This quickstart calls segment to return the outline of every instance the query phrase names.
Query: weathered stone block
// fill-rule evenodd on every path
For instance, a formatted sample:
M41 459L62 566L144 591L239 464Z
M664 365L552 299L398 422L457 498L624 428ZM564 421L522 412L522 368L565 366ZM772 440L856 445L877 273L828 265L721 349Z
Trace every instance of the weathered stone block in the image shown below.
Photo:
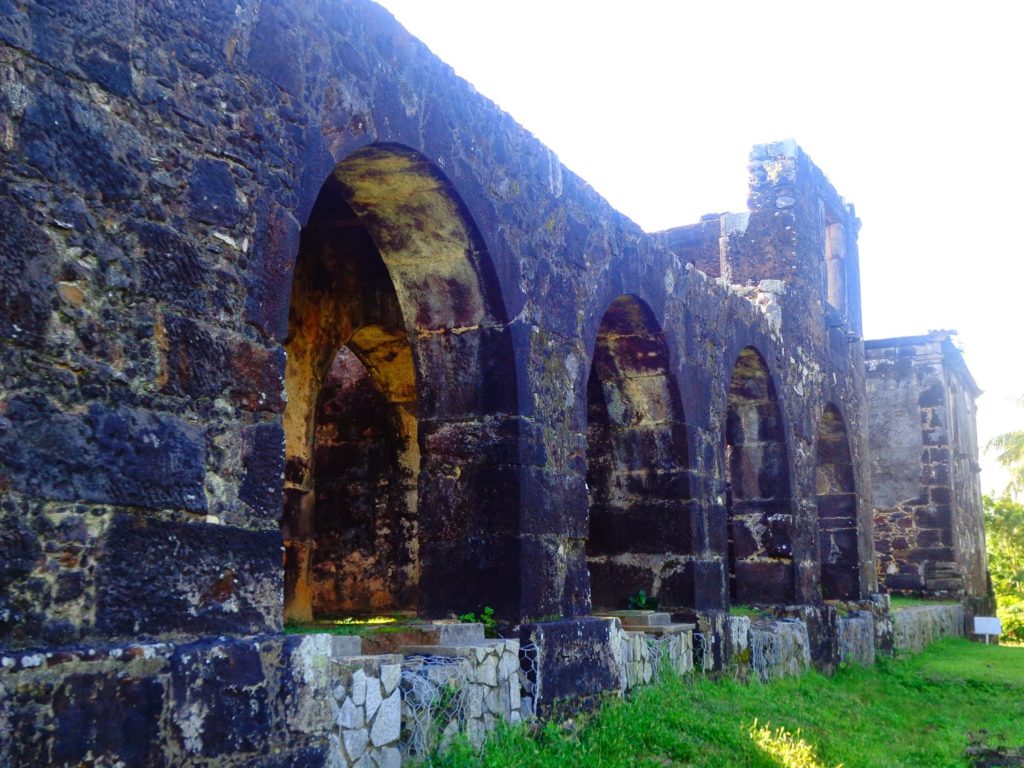
M5 256L0 262L0 338L15 343L39 344L44 340L50 319L50 300L54 286L53 272L56 265L56 256L53 246L42 229L35 224L25 210L11 199L9 187L0 184L0 252Z
M112 408L95 402L83 413L64 413L43 397L18 397L8 401L0 439L0 459L8 468L11 486L27 494L52 499L88 501L159 509L168 507L193 511L206 511L207 502L203 486L205 450L204 440L199 430L174 416L124 407Z
M271 712L265 671L258 650L248 643L223 643L211 641L176 650L171 660L171 686L173 701L173 727L180 745L185 753L213 757L236 753L257 752L264 750L270 734Z
M97 631L120 636L155 635L171 632L207 633L272 631L280 626L280 573L265 566L280 559L281 535L275 531L253 532L202 523L173 523L123 513L115 516L105 537L97 571L96 625Z
M620 690L622 682L620 671L613 654L613 632L616 622L609 620L582 618L526 625L522 627L521 642L526 643L534 642L538 645L539 670L535 703L538 712L549 711L561 702L572 707L582 704L603 692Z

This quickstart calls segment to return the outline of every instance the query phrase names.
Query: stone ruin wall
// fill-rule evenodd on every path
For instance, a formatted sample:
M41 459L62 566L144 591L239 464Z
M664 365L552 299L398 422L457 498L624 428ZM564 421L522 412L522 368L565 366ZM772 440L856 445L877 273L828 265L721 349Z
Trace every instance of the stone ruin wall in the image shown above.
M981 392L965 365L951 332L935 331L927 335L869 342L866 354L872 452L872 479L875 503L874 533L879 582L893 594L921 595L965 601L969 616L995 611L987 571L979 473L975 399Z
M750 210L650 236L613 209L549 151L369 2L85 2L57 5L31 0L0 14L0 489L0 536L7 554L0 577L0 643L10 659L0 713L26 755L149 754L152 733L176 745L205 732L197 757L318 765L320 726L294 726L293 698L306 696L315 676L277 670L272 659L310 644L280 635L284 622L341 610L408 610L433 619L491 606L506 625L531 627L561 616L573 638L593 606L612 607L637 588L662 595L664 609L715 628L733 603L821 605L822 597L858 601L875 591L855 214L791 141L757 147L751 157ZM267 701L257 722L228 727L212 699L232 690ZM67 720L114 723L141 737L124 746L85 732L65 744L59 735ZM810 615L809 654L818 662L835 644L834 624ZM587 682L593 691L618 689L622 675L616 664ZM139 659L114 678L112 658Z
M394 414L376 427L395 467L393 488L371 504L397 516L353 547L392 553L392 563L368 562L366 576L410 585L369 605L410 607L436 617L490 605L507 620L589 611L587 471L587 402L592 359L617 443L609 451L623 524L620 563L636 588L664 586L672 607L715 610L729 603L726 440L743 441L731 455L764 462L770 471L740 479L754 522L736 533L752 574L770 574L770 598L819 599L815 437L828 403L842 412L863 499L863 400L859 343L826 321L825 215L845 217L848 251L855 252L856 220L804 154L788 143L761 148L752 158L752 210L747 230L732 232L729 254L764 243L773 256L765 275L747 271L738 290L686 267L687 255L665 249L612 209L550 153L372 5L327 3L296 9L208 4L174 8L83 3L65 11L34 4L4 17L4 254L4 530L12 555L4 580L4 642L12 646L276 631L281 627L280 523L284 472L286 561L314 561L305 509L330 502L310 489L310 374L287 371L285 348L324 381L340 342L356 353ZM664 520L678 530L669 563L658 563L651 534ZM859 592L874 587L867 540L858 542ZM309 593L330 588L307 579L284 587ZM740 356L757 362L746 379ZM317 326L324 312L341 320Z

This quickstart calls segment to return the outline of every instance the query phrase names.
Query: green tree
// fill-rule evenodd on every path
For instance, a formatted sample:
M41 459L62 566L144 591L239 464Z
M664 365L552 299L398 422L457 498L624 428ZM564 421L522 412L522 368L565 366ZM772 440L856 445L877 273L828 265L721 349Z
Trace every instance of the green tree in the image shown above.
M1024 642L1024 506L1007 496L997 499L985 495L983 501L989 569L998 605L998 615L1002 622L1004 637L1017 642Z
M998 462L1008 469L1011 477L1010 482L1004 492L1015 495L1024 489L1024 431L1015 431L1002 434L990 440L986 447L986 451L998 451L996 458Z
M1004 495L1011 495L1015 497L1024 490L1024 430L1006 432L995 437L988 442L985 447L986 452L996 452L996 460L1010 472L1010 482L1004 490ZM1024 407L1024 395L1016 399L1016 406Z

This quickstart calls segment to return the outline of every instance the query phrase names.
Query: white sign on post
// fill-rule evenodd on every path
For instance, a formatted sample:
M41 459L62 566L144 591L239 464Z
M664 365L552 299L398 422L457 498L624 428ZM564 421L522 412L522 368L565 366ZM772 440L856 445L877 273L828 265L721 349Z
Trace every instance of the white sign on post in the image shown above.
M998 637L1001 633L1001 621L996 617L974 617L974 635L985 635L986 645L989 641L989 636L994 636Z

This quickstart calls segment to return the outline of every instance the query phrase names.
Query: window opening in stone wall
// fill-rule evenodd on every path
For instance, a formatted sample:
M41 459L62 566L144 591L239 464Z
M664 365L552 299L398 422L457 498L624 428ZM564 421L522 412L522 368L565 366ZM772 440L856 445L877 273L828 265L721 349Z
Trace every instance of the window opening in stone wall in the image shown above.
M671 374L667 343L650 309L634 296L621 296L611 304L601 321L587 388L588 421L587 480L589 491L589 531L587 551L593 607L606 610L626 608L629 596L641 590L659 598L662 607L693 607L693 569L694 535L686 429L676 378Z
M397 146L370 146L340 163L324 184L302 235L294 276L287 338L286 475L282 528L285 540L285 620L304 623L316 618L413 611L433 619L490 606L507 617L518 611L518 432L514 362L488 257L461 201L434 166L416 153Z
M845 422L840 412L832 403L824 411L818 430L816 445L816 484L822 595L824 599L849 600L857 599L860 595L857 514L857 499L854 470Z
M734 366L729 389L726 425L726 466L727 480L728 572L731 600L735 604L784 603L794 599L793 555L793 520L788 458L781 413L771 375L763 358L756 349L749 347L741 351Z
M827 289L827 302L841 315L845 315L847 306L846 287L846 248L845 233L843 225L828 219L825 226L825 262Z

